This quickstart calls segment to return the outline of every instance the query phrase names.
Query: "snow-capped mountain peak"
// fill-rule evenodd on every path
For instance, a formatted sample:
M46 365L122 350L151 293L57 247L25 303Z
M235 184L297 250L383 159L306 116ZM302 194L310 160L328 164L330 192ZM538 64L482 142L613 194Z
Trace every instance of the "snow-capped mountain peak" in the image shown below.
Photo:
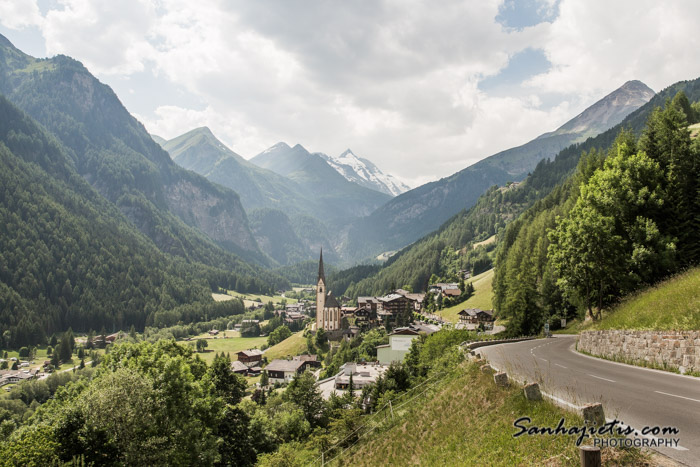
M406 184L389 174L384 173L369 160L356 156L349 148L336 158L325 154L321 154L324 159L337 171L348 180L366 187L394 196L396 196L410 189Z

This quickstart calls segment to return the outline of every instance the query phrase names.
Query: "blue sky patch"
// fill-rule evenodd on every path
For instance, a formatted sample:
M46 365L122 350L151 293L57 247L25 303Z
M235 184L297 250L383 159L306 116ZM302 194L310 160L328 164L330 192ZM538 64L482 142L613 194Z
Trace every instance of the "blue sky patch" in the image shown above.
M558 16L559 4L560 0L557 0L551 7L547 1L539 0L504 0L503 4L499 8L499 12L495 19L505 27L520 30L526 27L533 26L545 22L551 22Z
M486 92L498 94L510 94L513 89L532 76L543 73L550 69L551 64L546 57L542 49L527 48L511 57L507 66L496 75L485 78L479 84L479 89Z

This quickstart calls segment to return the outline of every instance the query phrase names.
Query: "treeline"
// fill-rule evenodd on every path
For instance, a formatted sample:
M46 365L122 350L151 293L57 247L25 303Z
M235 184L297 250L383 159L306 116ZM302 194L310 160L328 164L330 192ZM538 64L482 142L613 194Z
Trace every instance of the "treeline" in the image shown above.
M158 325L162 322L188 322L202 319L212 301L211 292L221 287L252 293L267 293L289 285L277 275L259 270L239 261L240 267L225 269L192 262L165 254L133 227L116 208L99 195L75 171L62 146L7 101L0 96L0 211L0 327L10 334L4 345L13 348L45 342L47 336L71 327L77 331L105 328L115 330Z
M500 317L508 319L508 332L512 334L529 334L538 332L546 320L577 316L577 310L585 310L591 318L597 318L601 310L618 300L621 296L700 260L700 141L691 139L687 125L700 121L700 105L691 103L682 91L651 112L640 137L630 131L621 131L607 152L593 149L584 153L573 176L508 226L499 243L496 274L494 280L494 304ZM700 89L690 85L694 99L700 98Z

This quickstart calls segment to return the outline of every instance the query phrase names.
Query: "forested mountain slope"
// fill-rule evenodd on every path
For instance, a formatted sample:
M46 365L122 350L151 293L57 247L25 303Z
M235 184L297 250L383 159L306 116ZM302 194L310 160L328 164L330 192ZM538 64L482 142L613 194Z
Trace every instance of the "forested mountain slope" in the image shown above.
M110 88L99 82L79 62L64 56L39 60L22 53L0 35L0 91L12 102L39 122L62 142L78 173L110 201L116 204L129 220L148 236L165 252L200 261L209 262L225 255L212 242L248 258L264 261L250 230L245 212L236 193L211 183L204 178L177 166L151 138L140 123L130 115ZM185 248L182 241L186 237L193 248Z
M220 259L226 270L191 262L163 253L112 204L103 197L76 172L73 161L61 143L48 134L33 120L0 95L0 267L0 326L3 330L2 345L12 348L44 342L47 335L72 327L75 331L128 329L132 324L139 330L145 325L174 324L203 318L204 306L211 303L211 289L220 286L252 291L270 291L287 284L277 276L263 271L234 258ZM235 313L237 302L209 310L209 315ZM178 237L179 247L186 251L195 250L186 237Z
M600 144L602 150L585 152L576 174L543 201L533 206L507 228L499 243L496 275L494 281L494 303L500 316L508 319L508 331L513 334L537 332L546 320L575 316L582 309L593 319L622 296L642 286L653 283L685 266L697 264L700 257L700 142L691 140L687 125L700 120L700 105L689 101L700 101L700 80L674 84L627 119L625 125L635 131L621 132L613 144Z

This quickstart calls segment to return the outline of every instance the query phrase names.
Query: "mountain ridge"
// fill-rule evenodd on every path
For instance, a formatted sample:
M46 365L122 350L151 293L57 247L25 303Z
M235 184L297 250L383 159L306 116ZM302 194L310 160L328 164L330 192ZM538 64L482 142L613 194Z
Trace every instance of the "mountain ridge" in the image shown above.
M348 236L352 242L348 250L357 252L358 257L372 257L382 252L400 249L433 231L455 214L474 205L481 194L494 185L503 185L510 181L521 181L532 171L541 160L554 157L558 152L584 137L580 133L556 132L587 113L584 111L555 130L520 146L500 152L478 162L452 175L410 190L394 198L371 214L354 225ZM630 86L636 94L641 82L632 81L627 83L590 106L587 110L610 103L609 97L628 91ZM628 115L636 110L634 105L625 105L625 112L615 114L617 118L624 113ZM614 121L607 117L607 125Z
M48 59L36 59L20 51L5 38L0 47L0 91L14 104L34 118L63 143L78 173L110 201L116 204L132 223L153 240L163 251L181 256L189 260L218 261L226 257L221 248L251 261L262 263L266 261L254 239L238 195L176 165L164 150L154 142L141 123L130 115L112 89L100 82L79 62L63 55ZM183 238L190 238L193 244L183 244Z

